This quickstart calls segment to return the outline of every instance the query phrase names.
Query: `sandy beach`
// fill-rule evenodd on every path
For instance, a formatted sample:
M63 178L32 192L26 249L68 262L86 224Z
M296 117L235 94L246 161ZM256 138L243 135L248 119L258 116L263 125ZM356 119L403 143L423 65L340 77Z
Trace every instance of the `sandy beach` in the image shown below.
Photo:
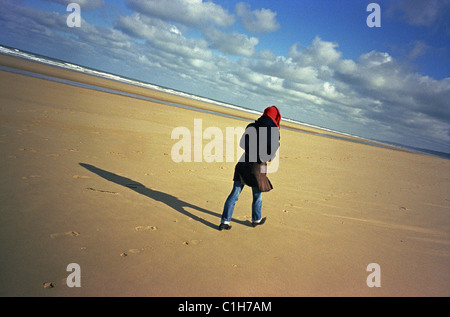
M1 174L0 207L0 296L263 296L450 296L450 161L446 159L319 136L288 129L292 124L282 123L278 171L269 175L275 190L263 194L262 215L268 218L264 226L251 227L251 189L245 188L236 206L230 231L217 231L224 202L232 187L234 162L174 162L171 156L172 146L178 141L170 138L174 127L186 127L193 131L194 119L202 119L203 129L216 126L225 133L226 127L246 127L247 121L84 88L0 70L0 146ZM0 55L0 65L76 81L214 111L252 120L258 116L69 71ZM81 270L81 287L67 287L67 265L77 263ZM367 266L372 263L379 264L381 287L369 287ZM315 130L308 127L295 126L299 130Z

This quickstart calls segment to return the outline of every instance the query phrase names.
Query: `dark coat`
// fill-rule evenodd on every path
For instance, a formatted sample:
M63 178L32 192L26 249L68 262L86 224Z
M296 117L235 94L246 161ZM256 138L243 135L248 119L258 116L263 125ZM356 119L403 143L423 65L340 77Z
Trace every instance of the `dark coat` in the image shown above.
M239 161L236 165L233 180L242 182L242 183L251 187L258 187L261 192L270 191L273 187L269 179L267 178L265 170L268 161L273 159L279 146L279 130L277 126L270 117L263 115L257 120L247 126L244 134L239 145L244 149L244 153ZM267 139L266 142L260 138L266 135ZM256 140L253 136L256 130ZM266 128L263 133L261 128ZM250 143L256 141L256 145ZM273 132L276 134L272 136ZM255 149L257 153L254 153Z

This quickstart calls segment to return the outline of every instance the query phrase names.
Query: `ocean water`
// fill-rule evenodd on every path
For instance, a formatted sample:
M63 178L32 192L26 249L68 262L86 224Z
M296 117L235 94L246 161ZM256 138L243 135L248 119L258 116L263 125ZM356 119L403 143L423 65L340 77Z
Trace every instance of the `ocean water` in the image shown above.
M0 54L17 57L23 59L74 71L107 79L148 89L159 91L178 96L204 102L223 107L259 115L262 114L258 111L208 98L191 94L165 87L129 78L115 74L105 72L37 54L24 51L18 49L0 45ZM353 139L350 141L384 147L396 147L404 150L450 159L450 153L447 153L424 149L412 147L405 145L383 141L366 139L358 136L314 125L288 118L283 118L282 121L318 129L325 132L333 132L335 136L323 133L303 132L334 138L348 140L346 137L351 137L358 138L358 140ZM23 73L32 76L65 83L87 88L109 92L152 101L156 101L154 99L137 95L122 92L106 88L71 81L39 74L32 73L25 71L11 69L7 67L0 67L1 69L18 73ZM168 102L164 104L186 108L190 107ZM213 111L203 111L207 113Z

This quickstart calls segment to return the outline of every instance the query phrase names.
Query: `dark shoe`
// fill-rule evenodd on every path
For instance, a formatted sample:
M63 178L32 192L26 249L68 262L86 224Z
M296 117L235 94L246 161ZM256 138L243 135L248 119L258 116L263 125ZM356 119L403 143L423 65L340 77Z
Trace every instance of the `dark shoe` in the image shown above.
M259 225L261 225L265 223L266 219L266 217L262 218L259 222L252 222L252 226L255 227Z
M219 229L220 231L225 230L229 230L231 229L231 225L222 223L219 225Z

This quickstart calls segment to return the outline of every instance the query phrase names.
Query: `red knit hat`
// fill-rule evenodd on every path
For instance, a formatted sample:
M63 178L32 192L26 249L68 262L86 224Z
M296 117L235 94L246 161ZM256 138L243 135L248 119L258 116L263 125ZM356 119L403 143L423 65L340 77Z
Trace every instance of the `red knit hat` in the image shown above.
M263 115L270 117L280 130L280 126L281 116L280 112L276 106L270 106L265 109Z

